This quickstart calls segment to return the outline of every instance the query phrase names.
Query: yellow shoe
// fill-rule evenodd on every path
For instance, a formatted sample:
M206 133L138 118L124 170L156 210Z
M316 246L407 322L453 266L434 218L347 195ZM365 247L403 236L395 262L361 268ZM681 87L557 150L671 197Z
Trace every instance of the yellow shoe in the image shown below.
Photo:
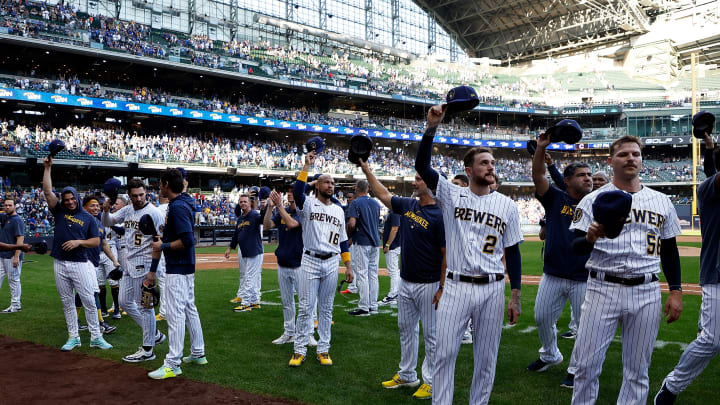
M298 353L294 353L290 361L289 362L289 366L292 367L298 367L303 363L305 359L304 355Z
M413 398L418 399L432 399L432 386L423 383L417 391L413 394Z
M382 387L388 389L394 389L405 386L412 387L416 387L420 384L420 380L410 381L406 381L400 378L399 374L395 374L391 380L386 381L382 382Z
M317 358L321 365L326 366L331 366L334 364L333 363L329 355L330 354L326 352L324 353L319 353L317 354Z
M238 304L242 302L242 298L238 297L236 297L232 299L231 298L230 302L236 304Z
M166 319L165 317L160 314L157 314L156 317L156 321L165 321Z
M317 329L318 327L318 322L316 319L314 322L314 328Z

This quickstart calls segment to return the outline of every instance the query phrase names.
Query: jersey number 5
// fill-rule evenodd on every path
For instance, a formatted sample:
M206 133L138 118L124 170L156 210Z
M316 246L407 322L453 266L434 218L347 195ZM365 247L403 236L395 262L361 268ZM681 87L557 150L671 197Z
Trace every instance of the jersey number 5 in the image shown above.
M138 247L142 245L143 235L143 234L139 232L135 232L134 237L134 245Z
M331 232L329 237L329 241L328 242L332 245L338 245L339 241L340 234L338 233Z
M493 235L488 235L485 240L486 242L483 247L482 252L485 253L490 254L494 254L496 245L498 240L497 236Z
M647 247L646 249L647 255L653 256L654 255L660 255L661 243L661 239L655 234L651 233L647 233L646 239L647 241Z

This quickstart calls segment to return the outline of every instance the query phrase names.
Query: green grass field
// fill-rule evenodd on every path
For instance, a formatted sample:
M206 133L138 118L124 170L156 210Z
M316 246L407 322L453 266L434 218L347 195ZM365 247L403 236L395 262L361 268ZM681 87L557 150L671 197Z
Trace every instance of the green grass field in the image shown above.
M410 404L413 389L383 390L379 383L396 373L400 354L396 307L382 307L379 315L367 318L351 318L346 312L356 306L355 298L336 296L331 353L335 366L326 368L317 364L312 347L308 352L310 357L300 369L291 369L286 365L293 351L292 345L275 346L269 342L282 333L282 316L276 270L263 270L262 309L247 313L234 313L228 300L233 297L237 287L237 269L199 271L196 278L196 296L204 331L209 367L184 367L184 377L252 392L295 399L312 404ZM560 387L574 342L559 338L560 348L565 357L564 363L539 374L529 372L524 368L537 358L538 340L533 317L533 307L537 286L523 286L523 314L518 325L503 330L496 377L491 404L566 404L570 402L571 391ZM32 341L58 349L67 338L60 301L55 288L50 257L31 255L23 267L23 312L0 317L0 334ZM677 362L684 346L695 337L701 297L685 295L682 319L673 324L661 326L650 372L652 398L665 376ZM141 340L140 328L128 317L114 323L120 328L107 339L116 349L106 352L88 349L89 334L81 332L84 346L78 351L120 362L121 356L134 352ZM599 404L615 403L622 379L621 344L617 341L610 345L600 382ZM720 364L715 360L679 399L678 404L706 404L716 393L714 381L720 370ZM466 345L461 348L456 368L455 403L468 403L473 367L471 346ZM541 274L540 244L535 241L522 244L524 274ZM697 282L698 258L683 258L684 282ZM157 348L158 360L137 366L152 369L160 365L168 349L166 343ZM7 305L10 296L6 282L0 291L0 305ZM558 322L560 332L567 330L569 306ZM380 277L380 298L389 290L389 278ZM224 248L202 248L201 253L223 252ZM159 328L166 332L167 325L161 321ZM186 354L190 344L186 338Z

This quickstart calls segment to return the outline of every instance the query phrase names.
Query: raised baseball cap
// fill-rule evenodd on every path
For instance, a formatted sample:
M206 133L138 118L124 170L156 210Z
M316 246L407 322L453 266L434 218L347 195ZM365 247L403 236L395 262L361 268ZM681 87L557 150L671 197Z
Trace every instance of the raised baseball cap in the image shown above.
M316 137L310 138L305 144L307 153L308 152L315 151L319 153L323 152L325 149L325 143L324 141L321 137L317 136Z
M50 142L50 143L48 147L49 153L48 158L52 158L58 154L60 152L66 148L65 142L60 139L55 139Z
M569 119L564 119L551 126L546 132L551 142L564 142L570 144L574 144L582 139L583 131L579 124L575 120Z
M613 190L600 193L596 198L592 205L593 219L604 227L606 237L612 239L618 237L622 231L625 222L631 211L632 203L632 195L622 190Z
M446 99L445 112L447 115L464 111L471 110L479 104L479 98L475 90L469 86L458 86L447 92Z
M527 141L526 149L531 156L534 156L537 148L537 140L533 140L535 139Z
M348 160L354 164L359 165L361 159L367 162L368 159L373 147L373 143L370 137L366 134L359 134L353 136L350 141L350 146L348 154Z
M704 138L705 133L709 134L713 132L715 120L715 116L711 113L707 111L703 110L696 113L693 117L692 121L693 127L693 136L700 139Z

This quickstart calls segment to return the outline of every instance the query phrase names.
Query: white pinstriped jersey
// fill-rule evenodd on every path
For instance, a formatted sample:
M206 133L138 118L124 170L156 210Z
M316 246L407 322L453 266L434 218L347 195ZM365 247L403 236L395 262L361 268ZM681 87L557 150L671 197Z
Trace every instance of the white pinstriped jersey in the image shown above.
M624 275L640 275L648 273L658 273L660 269L660 239L669 239L682 234L676 211L674 207L667 196L644 185L641 190L632 195L632 209L619 236L615 239L601 238L596 241L594 248L586 265L587 269L601 272ZM619 190L614 184L609 183L584 197L576 208L571 230L581 230L586 232L594 221L593 217L592 206L600 192Z
M447 270L453 272L470 276L476 276L491 273L504 273L505 269L502 260L505 248L523 242L517 206L511 199L497 192L482 196L475 195L468 187L458 187L440 175L437 190L437 200L443 214L447 253Z
M302 210L297 211L302 227L302 236L304 248L313 252L322 254L331 253L341 253L340 243L347 240L344 211L340 206L333 203L326 205L314 197L306 197Z
M147 273L152 257L152 237L148 235L143 235L138 229L139 221L142 216L149 213L153 219L157 233L161 235L165 221L165 215L152 204L148 203L139 210L135 210L131 204L124 207L112 214L104 212L102 216L103 225L107 226L111 226L122 222L125 229L125 234L120 242L125 244L127 252L125 256L129 268L124 269L134 277L138 277Z

